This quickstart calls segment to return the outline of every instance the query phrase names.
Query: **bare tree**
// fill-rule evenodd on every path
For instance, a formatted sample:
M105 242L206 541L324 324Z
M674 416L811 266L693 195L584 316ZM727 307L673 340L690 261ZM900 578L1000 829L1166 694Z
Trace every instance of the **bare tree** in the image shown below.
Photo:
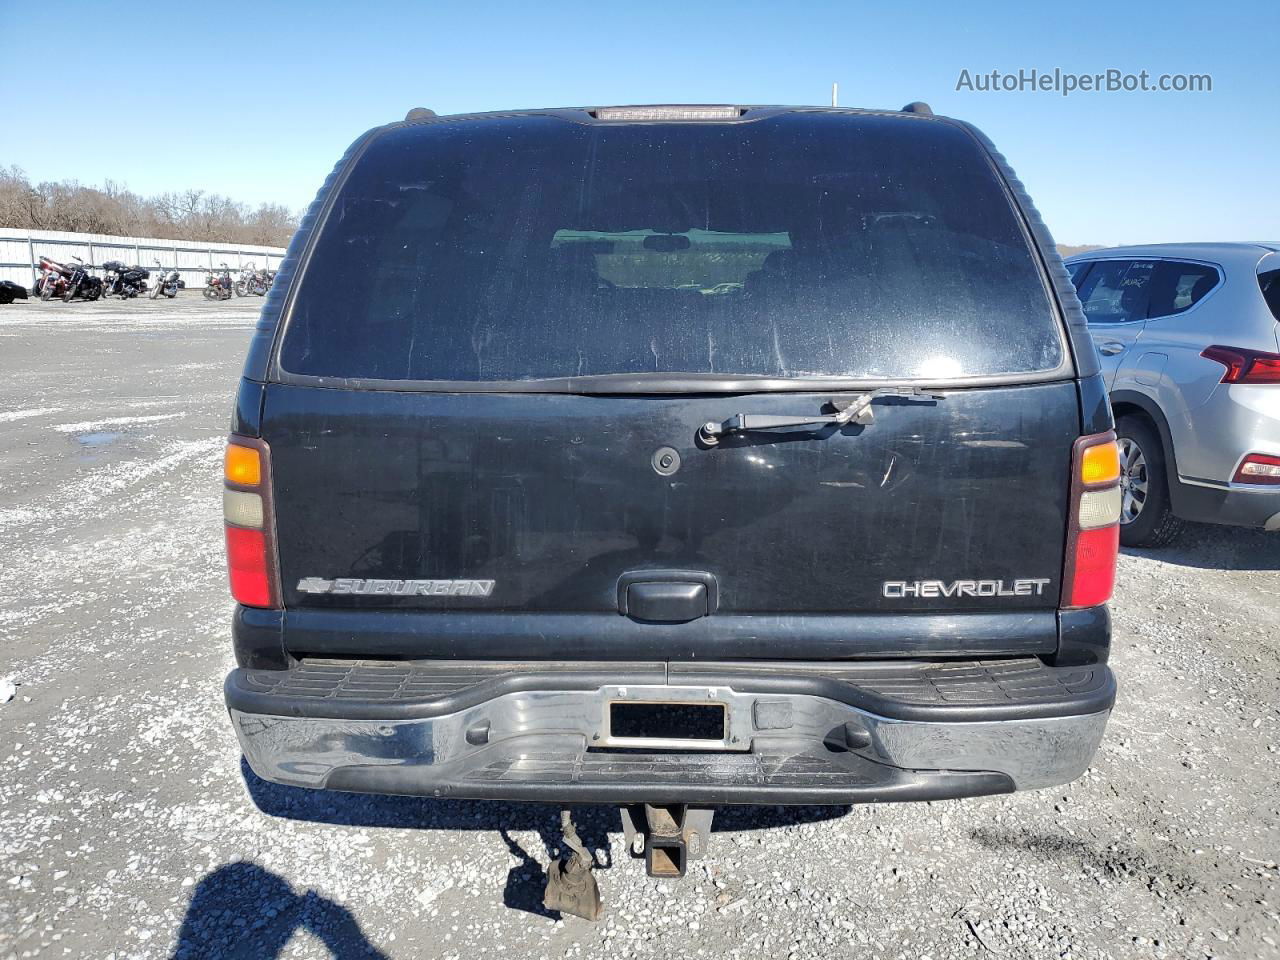
M296 228L298 216L282 205L264 204L253 210L231 198L197 189L142 197L109 180L100 187L86 187L74 181L31 183L21 168L0 167L0 226L118 235L285 246Z

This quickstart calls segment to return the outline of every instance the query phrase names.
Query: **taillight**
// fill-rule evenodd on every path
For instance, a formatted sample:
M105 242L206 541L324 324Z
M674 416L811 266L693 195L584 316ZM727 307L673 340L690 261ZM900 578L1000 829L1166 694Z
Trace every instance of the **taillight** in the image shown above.
M228 441L224 462L224 524L231 591L235 600L243 605L269 608L278 606L280 593L273 534L269 449L262 440L233 436Z
M1201 356L1222 364L1226 368L1220 382L1232 384L1280 384L1280 354L1272 353L1222 345L1213 345L1202 351Z
M1244 458L1239 467L1234 478L1234 482L1243 483L1280 485L1280 457L1261 454L1250 454Z
M1119 543L1119 525L1121 504L1119 452L1114 431L1080 438L1076 441L1072 463L1071 514L1067 548L1065 585L1062 604L1067 607L1090 607L1106 603L1113 591Z

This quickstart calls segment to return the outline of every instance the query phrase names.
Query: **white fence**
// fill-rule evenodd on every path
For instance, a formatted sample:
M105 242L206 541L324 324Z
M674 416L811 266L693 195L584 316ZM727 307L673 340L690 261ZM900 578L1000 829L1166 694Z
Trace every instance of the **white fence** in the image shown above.
M62 263L78 256L87 263L97 265L110 260L117 260L155 270L158 266L168 269L178 269L188 287L203 287L207 271L224 263L234 272L251 263L261 269L277 269L285 252L284 248L245 244L230 244L47 231L32 231L0 227L0 277L30 287L38 275L38 260L41 255Z

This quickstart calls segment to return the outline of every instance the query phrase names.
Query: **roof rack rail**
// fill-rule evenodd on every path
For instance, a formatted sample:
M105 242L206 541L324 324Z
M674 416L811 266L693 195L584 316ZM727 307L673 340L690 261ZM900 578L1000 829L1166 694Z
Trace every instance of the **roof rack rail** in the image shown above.
M433 110L421 107L413 107L405 115L405 121L411 121L436 117L437 115Z
M934 116L933 112L929 104L921 101L914 101L907 104L903 107L901 112L911 113L926 116Z

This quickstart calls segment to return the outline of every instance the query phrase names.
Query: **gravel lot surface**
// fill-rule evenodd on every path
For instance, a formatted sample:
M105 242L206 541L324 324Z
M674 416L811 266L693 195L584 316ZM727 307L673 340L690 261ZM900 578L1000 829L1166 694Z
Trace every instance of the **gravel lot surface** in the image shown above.
M191 289L174 302L0 305L0 673L17 687L0 709L0 957L685 957L1232 957L1280 957L1280 616L1280 536L1195 526L1172 550L1126 553L1121 562L1114 656L1122 693L1094 768L1068 788L989 799L861 808L745 808L720 813L709 857L680 882L651 881L623 852L617 812L597 807L582 817L584 837L612 867L597 873L608 910L601 924L546 915L539 902L557 815L550 807L357 797L276 787L256 780L243 765L222 705L221 681L232 664L219 513L219 461L233 390L259 300L206 303Z

